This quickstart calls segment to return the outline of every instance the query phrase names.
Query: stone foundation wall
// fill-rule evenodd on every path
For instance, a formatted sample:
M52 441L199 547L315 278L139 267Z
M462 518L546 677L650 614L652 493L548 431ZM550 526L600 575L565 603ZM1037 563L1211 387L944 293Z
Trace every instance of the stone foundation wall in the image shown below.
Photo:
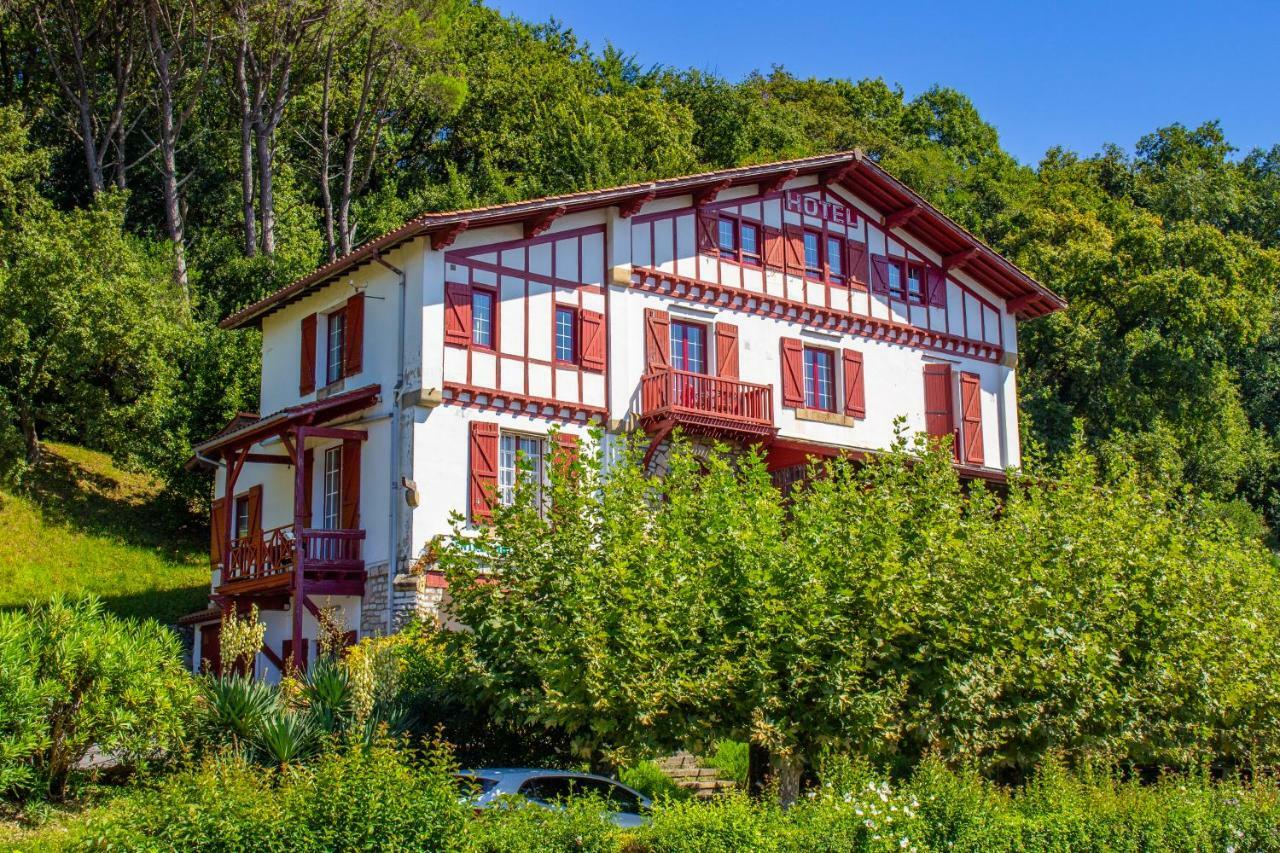
M386 634L388 591L388 563L382 563L367 567L366 572L365 589L361 604L360 637L379 636Z

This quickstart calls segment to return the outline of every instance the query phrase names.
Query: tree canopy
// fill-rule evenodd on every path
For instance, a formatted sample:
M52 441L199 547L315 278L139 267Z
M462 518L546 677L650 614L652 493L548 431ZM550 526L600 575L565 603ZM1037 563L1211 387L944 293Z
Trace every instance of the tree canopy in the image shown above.
M310 269L419 213L858 147L1070 301L1067 311L1023 326L1019 348L1027 435L1053 455L1066 452L1079 421L1094 451L1135 457L1218 497L1240 500L1272 525L1280 515L1280 365L1280 312L1280 147L1237 152L1216 122L1156 128L1127 149L1112 145L1090 156L1054 148L1038 164L1021 164L1002 149L998 134L963 93L941 84L912 97L890 81L801 78L777 66L734 81L691 68L651 66L608 45L590 46L559 22L530 24L461 0L238 0L217 7L186 0L5 0L0 18L0 249L8 288L108 288L122 317L146 318L131 339L154 354L126 389L93 379L103 419L155 426L146 440L122 446L92 419L66 419L101 357L21 318L27 296L6 298L0 320L75 368L44 390L27 432L106 446L158 471L188 496L203 490L177 467L180 448L208 434L238 408L254 408L257 357L253 335L216 332L212 322ZM112 268L86 269L89 280L69 285L47 270L90 268L76 241L111 248ZM9 400L0 416L10 437L20 432L22 413ZM45 272L22 271L18 247L42 253ZM33 450L12 439L3 455L6 470ZM12 214L21 206L40 210L40 229Z

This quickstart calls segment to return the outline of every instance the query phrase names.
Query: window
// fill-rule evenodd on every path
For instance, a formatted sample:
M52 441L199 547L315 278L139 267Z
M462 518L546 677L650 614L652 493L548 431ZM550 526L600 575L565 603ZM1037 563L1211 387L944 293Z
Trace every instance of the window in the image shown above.
M759 232L757 226L751 223L741 222L739 231L741 263L757 266L762 264L759 240Z
M249 500L247 496L243 496L235 498L235 513L232 532L232 539L238 539L246 536L250 533L249 508Z
M572 308L557 306L555 313L555 327L554 331L555 353L556 362L576 363L578 354L577 349L577 311Z
M922 267L910 263L907 267L907 296L910 301L919 303L923 301L924 296L923 289L923 271Z
M902 265L900 261L888 260L886 266L888 281L888 287L890 295L900 298L905 298L904 279Z
M572 798L587 797L597 798L604 801L612 811L630 814L639 814L642 809L640 800L633 793L619 785L610 781L579 777L543 776L527 780L519 787L519 794L545 805Z
M834 356L831 351L806 347L804 351L804 368L805 404L807 408L829 411L835 411L834 370Z
M826 240L827 254L827 269L829 279L833 282L838 283L843 281L843 255L844 245L843 240L837 237L828 236Z
M677 321L670 322L671 340L671 364L674 369L696 373L707 373L706 338L706 327L700 324Z
M721 253L732 255L736 254L738 247L736 222L732 219L720 218L718 222L718 247Z
M500 437L498 477L499 496L504 505L510 505L514 502L517 477L523 477L525 482L534 484L538 491L538 501L542 498L541 489L544 482L544 442L542 438L509 433L503 433Z
M476 346L484 348L494 348L494 315L495 295L493 291L476 288L472 290L471 300L472 310L472 343Z
M340 310L327 315L327 326L326 351L327 356L326 369L326 384L331 384L340 380L343 376L346 322L346 315L345 310Z
M339 445L325 450L323 476L322 529L339 530L341 518L341 481L342 447Z
M806 230L803 234L804 261L806 276L813 278L822 278L820 247L820 235L816 232Z

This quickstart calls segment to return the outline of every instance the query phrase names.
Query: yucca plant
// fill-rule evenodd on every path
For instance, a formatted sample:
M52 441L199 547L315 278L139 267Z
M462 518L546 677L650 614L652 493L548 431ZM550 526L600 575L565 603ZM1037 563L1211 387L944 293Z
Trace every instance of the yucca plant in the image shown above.
M263 720L279 708L278 694L275 688L261 681L235 674L212 678L206 684L210 721L215 730L229 735L233 741L245 743L253 742L257 736Z
M282 767L302 760L316 753L320 742L320 731L311 713L278 708L262 717L258 730L257 744L263 756L276 765Z
M313 722L322 732L335 733L345 730L352 717L352 703L353 691L348 671L332 657L325 656L317 659L307 674L303 690L303 695L309 708Z

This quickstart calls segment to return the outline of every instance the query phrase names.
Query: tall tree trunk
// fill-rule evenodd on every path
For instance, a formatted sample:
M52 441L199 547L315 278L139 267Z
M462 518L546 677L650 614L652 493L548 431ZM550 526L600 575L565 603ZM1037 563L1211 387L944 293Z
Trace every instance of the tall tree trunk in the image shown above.
M321 131L320 135L321 157L319 184L328 261L333 262L337 256L334 227L334 215L330 184L330 165L331 147L329 135L329 125L331 106L330 98L334 43L331 35L327 44L325 58L321 108Z
M248 52L247 40L242 38L237 50L234 66L234 77L240 109L240 154L244 250L245 257L255 257L257 250L253 132L253 110L249 92L246 71Z
M772 765L778 785L779 804L784 808L788 808L798 801L805 764L804 758L796 753L790 753L785 755L774 754Z
M170 51L161 34L158 4L153 0L148 6L148 33L156 75L157 109L160 124L159 143L161 158L161 186L167 236L172 244L174 281L182 293L184 309L190 310L190 297L184 247L185 241L176 158L178 126L175 116L174 99L175 80Z
M257 121L254 128L258 175L258 205L261 228L261 241L263 254L274 255L276 249L273 182L273 128L269 128L263 121Z
M27 464L34 466L41 462L41 448L34 415L28 410L23 410L19 417L20 425L23 434Z
M91 104L82 92L78 106L78 119L90 190L93 196L99 195L105 188L102 165L98 158L96 136Z

